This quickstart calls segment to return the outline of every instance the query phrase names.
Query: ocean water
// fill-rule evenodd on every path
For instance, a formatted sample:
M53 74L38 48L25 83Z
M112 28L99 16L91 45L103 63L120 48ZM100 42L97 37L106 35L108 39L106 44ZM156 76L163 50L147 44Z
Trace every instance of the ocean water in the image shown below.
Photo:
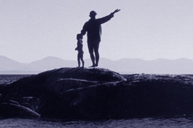
M135 119L119 120L115 120L95 121L69 121L53 120L49 120L31 119L6 119L0 120L0 128L193 128L193 119L181 118L160 119L148 118L144 118L142 119Z
M8 75L4 74L5 75L1 74L0 75L0 85L4 85L12 83L24 77L31 76L29 75L19 75L15 74L17 75L11 74L6 74Z

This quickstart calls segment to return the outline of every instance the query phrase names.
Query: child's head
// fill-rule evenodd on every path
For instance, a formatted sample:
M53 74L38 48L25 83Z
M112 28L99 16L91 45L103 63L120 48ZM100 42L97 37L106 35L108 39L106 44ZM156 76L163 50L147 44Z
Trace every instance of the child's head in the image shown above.
M77 40L78 40L83 38L81 34L77 34Z

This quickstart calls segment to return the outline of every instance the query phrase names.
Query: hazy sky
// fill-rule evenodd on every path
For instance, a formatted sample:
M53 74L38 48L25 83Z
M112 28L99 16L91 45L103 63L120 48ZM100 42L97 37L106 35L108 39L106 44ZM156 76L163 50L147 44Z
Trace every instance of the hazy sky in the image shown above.
M102 26L103 31L102 40L100 44L100 56L106 58L116 60L123 58L138 58L148 60L160 58L172 59L185 58L193 59L193 0L0 0L0 55L6 56L17 61L27 63L32 61L41 59L48 56L54 56L68 60L76 60L77 52L74 50L76 46L76 34L80 32L84 23L89 20L89 12L94 9L97 13L97 18L105 16L109 14L117 8L121 9L121 11L115 15L113 19ZM87 47L86 36L84 36L84 52L85 50L84 58L89 58Z

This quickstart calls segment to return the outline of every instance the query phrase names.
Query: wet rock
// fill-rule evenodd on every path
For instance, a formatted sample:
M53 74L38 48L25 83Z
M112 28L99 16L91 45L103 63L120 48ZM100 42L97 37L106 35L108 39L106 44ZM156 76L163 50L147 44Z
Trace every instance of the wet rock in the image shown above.
M180 114L191 115L193 114L193 99L192 101L193 93L193 76L165 76L141 74L142 75L136 74L124 76L117 73L106 69L94 68L62 68L48 71L22 79L7 86L1 89L2 101L6 101L13 100L14 102L3 104L0 107L4 106L4 108L10 116L8 110L17 110L17 112L26 108L30 108L34 111L41 114L41 117L75 119L94 119L125 118L139 117L162 116L171 116ZM12 115L18 115L25 118L21 113L15 113ZM28 114L29 111L25 112Z
M60 93L66 90L76 88L83 87L95 84L102 83L111 82L122 81L126 81L126 79L121 75L115 72L111 71L107 69L95 68L60 68L62 69L49 70L51 71L44 72L37 75L32 76L25 78L22 79L12 84L8 85L4 91L8 93L12 93L12 95L31 96L39 97L40 96L44 93L51 92L55 91L56 93Z
M22 103L20 104L31 109L34 111L37 111L39 106L40 100L39 102L39 98L34 97L30 96L26 96L22 98L20 103Z
M70 97L66 97L65 93L69 93L72 90L83 90L87 88L97 87L98 85L102 86L102 85L106 86L111 83L123 82L127 80L121 75L115 72L111 71L107 69L95 68L61 68L59 69L51 70L39 74L24 78L9 85L7 85L3 91L4 100L9 100L11 99L20 103L26 107L34 110L39 113L43 116L48 117L70 117L74 118L74 116L79 115L75 110L70 104L77 104L69 100ZM89 96L86 93L85 96ZM35 98L37 100L31 100ZM76 97L75 95L71 97ZM14 106L11 103L12 107ZM16 107L15 103L14 107Z
M1 104L0 107L0 112L1 112L0 116L4 118L13 118L17 117L22 118L39 118L40 116L41 115L31 109L21 105L17 103L16 104L14 103L9 102L5 102Z

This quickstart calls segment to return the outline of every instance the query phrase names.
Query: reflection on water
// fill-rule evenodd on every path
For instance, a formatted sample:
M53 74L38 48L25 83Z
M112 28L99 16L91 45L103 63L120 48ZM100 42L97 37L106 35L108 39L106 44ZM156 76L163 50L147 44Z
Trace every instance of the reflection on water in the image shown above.
M178 118L162 119L145 118L141 119L136 119L120 120L116 120L96 121L70 121L66 122L58 120L51 120L53 121L44 120L24 119L6 119L0 120L0 128L193 128L193 120L189 118L190 119L184 118Z

